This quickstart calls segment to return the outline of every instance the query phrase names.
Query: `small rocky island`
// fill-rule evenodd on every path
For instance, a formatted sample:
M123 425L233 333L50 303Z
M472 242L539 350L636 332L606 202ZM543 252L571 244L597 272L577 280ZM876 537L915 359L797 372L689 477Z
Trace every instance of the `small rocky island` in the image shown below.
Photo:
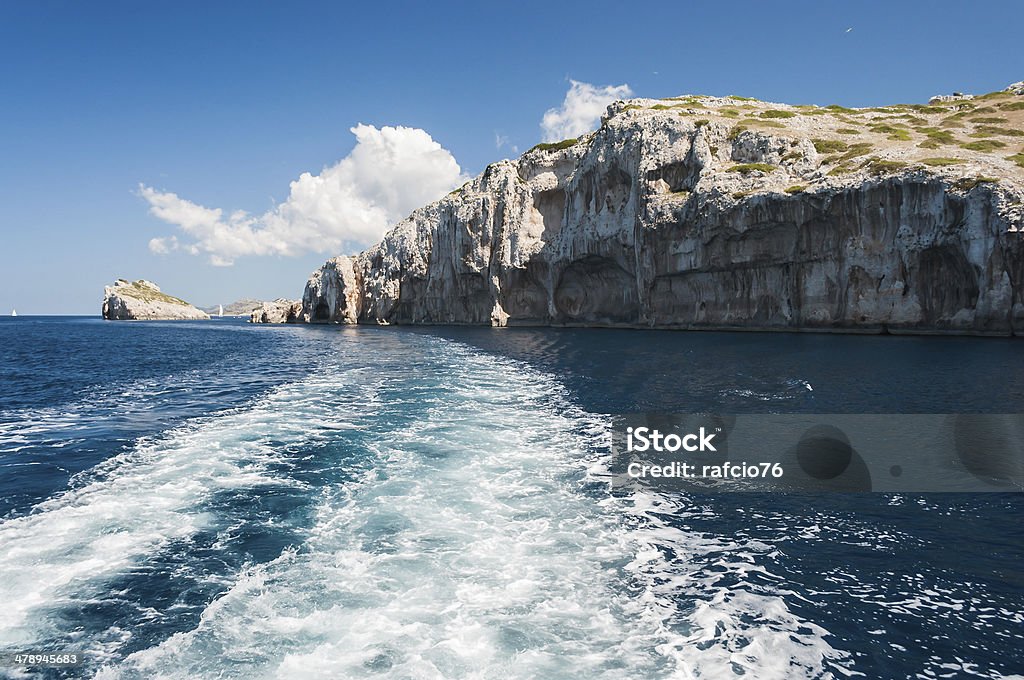
M105 286L102 313L103 319L114 320L205 320L210 318L208 314L179 298L163 293L157 285L149 281L143 280L130 281L123 279L118 279L113 286Z
M781 104L741 97L685 96L615 102L608 109L598 130L575 139L537 145L517 160L499 161L447 196L414 212L362 254L332 258L308 280L300 309L262 319L304 323L533 325L1024 335L1024 82L993 93L937 97L925 103L863 108Z

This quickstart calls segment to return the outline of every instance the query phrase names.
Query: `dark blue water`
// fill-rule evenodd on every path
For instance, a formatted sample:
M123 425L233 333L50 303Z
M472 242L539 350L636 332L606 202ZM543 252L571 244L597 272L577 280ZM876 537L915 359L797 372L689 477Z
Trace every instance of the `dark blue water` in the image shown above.
M523 361L556 376L572 390L574 400L590 411L608 413L660 412L670 413L1015 413L1024 405L1024 351L1019 340L908 336L689 332L590 329L503 329L433 327L406 331L441 337Z
M22 318L0 320L0 598L0 648L80 650L87 665L71 671L39 671L44 676L153 677L694 677L1003 677L1024 671L1024 538L1021 494L755 494L611 493L600 481L607 450L608 413L983 413L1024 412L1024 371L1019 341L997 339L456 328L253 327L240 322L116 323L88 318Z
M238 320L222 320L209 324L139 323L128 329L98 319L74 317L0 317L0 427L5 436L1 461L5 474L0 483L0 516L23 511L66 486L70 476L131 447L141 437L167 429L187 419L231 408L315 365L315 347L281 332L253 333Z

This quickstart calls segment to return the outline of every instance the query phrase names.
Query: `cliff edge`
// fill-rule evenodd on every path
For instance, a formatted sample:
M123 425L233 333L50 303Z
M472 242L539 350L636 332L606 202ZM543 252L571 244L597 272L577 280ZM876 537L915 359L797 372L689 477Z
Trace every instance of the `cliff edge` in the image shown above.
M102 313L103 319L114 320L193 320L210 319L209 315L185 301L162 292L156 284L145 280L129 281L119 278L113 285L105 287Z
M685 96L662 100L636 99L610 105L599 129L578 139L536 146L516 161L500 161L443 199L417 210L362 254L332 258L309 279L295 321L313 323L549 325L1019 334L1024 330L1024 96L1013 86L997 93L948 101L870 108L795 106L734 97Z

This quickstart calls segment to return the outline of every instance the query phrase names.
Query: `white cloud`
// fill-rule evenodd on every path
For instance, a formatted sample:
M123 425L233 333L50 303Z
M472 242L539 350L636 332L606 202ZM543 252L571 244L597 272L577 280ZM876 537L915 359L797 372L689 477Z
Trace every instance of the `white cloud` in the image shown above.
M178 244L177 239L174 235L169 237L152 238L149 242L149 249L156 254L167 254L178 249Z
M626 98L632 95L632 89L626 84L615 86L596 86L591 84L570 80L570 87L560 108L549 109L542 118L541 126L543 133L543 141L550 142L577 137L596 128L608 105L617 100Z
M495 132L495 148L500 151L502 148L507 147L514 154L519 154L519 149L517 145L513 144L508 136Z
M440 197L467 180L453 156L421 129L402 127L375 127L361 124L350 130L358 141L348 156L316 175L307 172L291 183L288 199L260 216L239 210L228 213L219 208L204 207L171 193L140 185L139 194L150 204L150 214L177 227L192 240L184 244L175 236L155 238L148 243L151 251L160 255L176 250L208 255L212 265L229 267L237 257L267 255L296 255L309 252L333 254L370 245L380 239L386 230L413 210Z

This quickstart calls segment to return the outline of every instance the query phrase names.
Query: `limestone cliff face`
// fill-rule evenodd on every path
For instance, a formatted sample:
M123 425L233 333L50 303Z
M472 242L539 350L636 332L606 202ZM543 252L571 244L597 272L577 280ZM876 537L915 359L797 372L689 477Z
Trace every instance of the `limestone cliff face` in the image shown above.
M308 281L297 321L317 323L547 325L594 325L672 328L738 328L909 332L1024 333L1024 155L1012 155L1021 144L1021 96L1010 91L937 105L860 109L797 107L729 98L696 97L618 102L610 108L599 130L578 140L531 150L518 160L495 163L461 189L417 211L361 255L332 258ZM973 122L969 116L983 105L1003 117L1002 127Z
M330 260L312 275L305 288L298 320L308 323L338 323L353 324L359 321L361 314L363 297L360 277L356 272L352 258L341 256Z
M105 287L102 309L103 318L111 320L191 320L210 319L209 315L181 299L163 293L157 285L144 279L131 282L120 278L113 285Z
M298 321L303 307L301 301L281 299L272 301L259 303L259 306L250 313L250 323L294 323Z

